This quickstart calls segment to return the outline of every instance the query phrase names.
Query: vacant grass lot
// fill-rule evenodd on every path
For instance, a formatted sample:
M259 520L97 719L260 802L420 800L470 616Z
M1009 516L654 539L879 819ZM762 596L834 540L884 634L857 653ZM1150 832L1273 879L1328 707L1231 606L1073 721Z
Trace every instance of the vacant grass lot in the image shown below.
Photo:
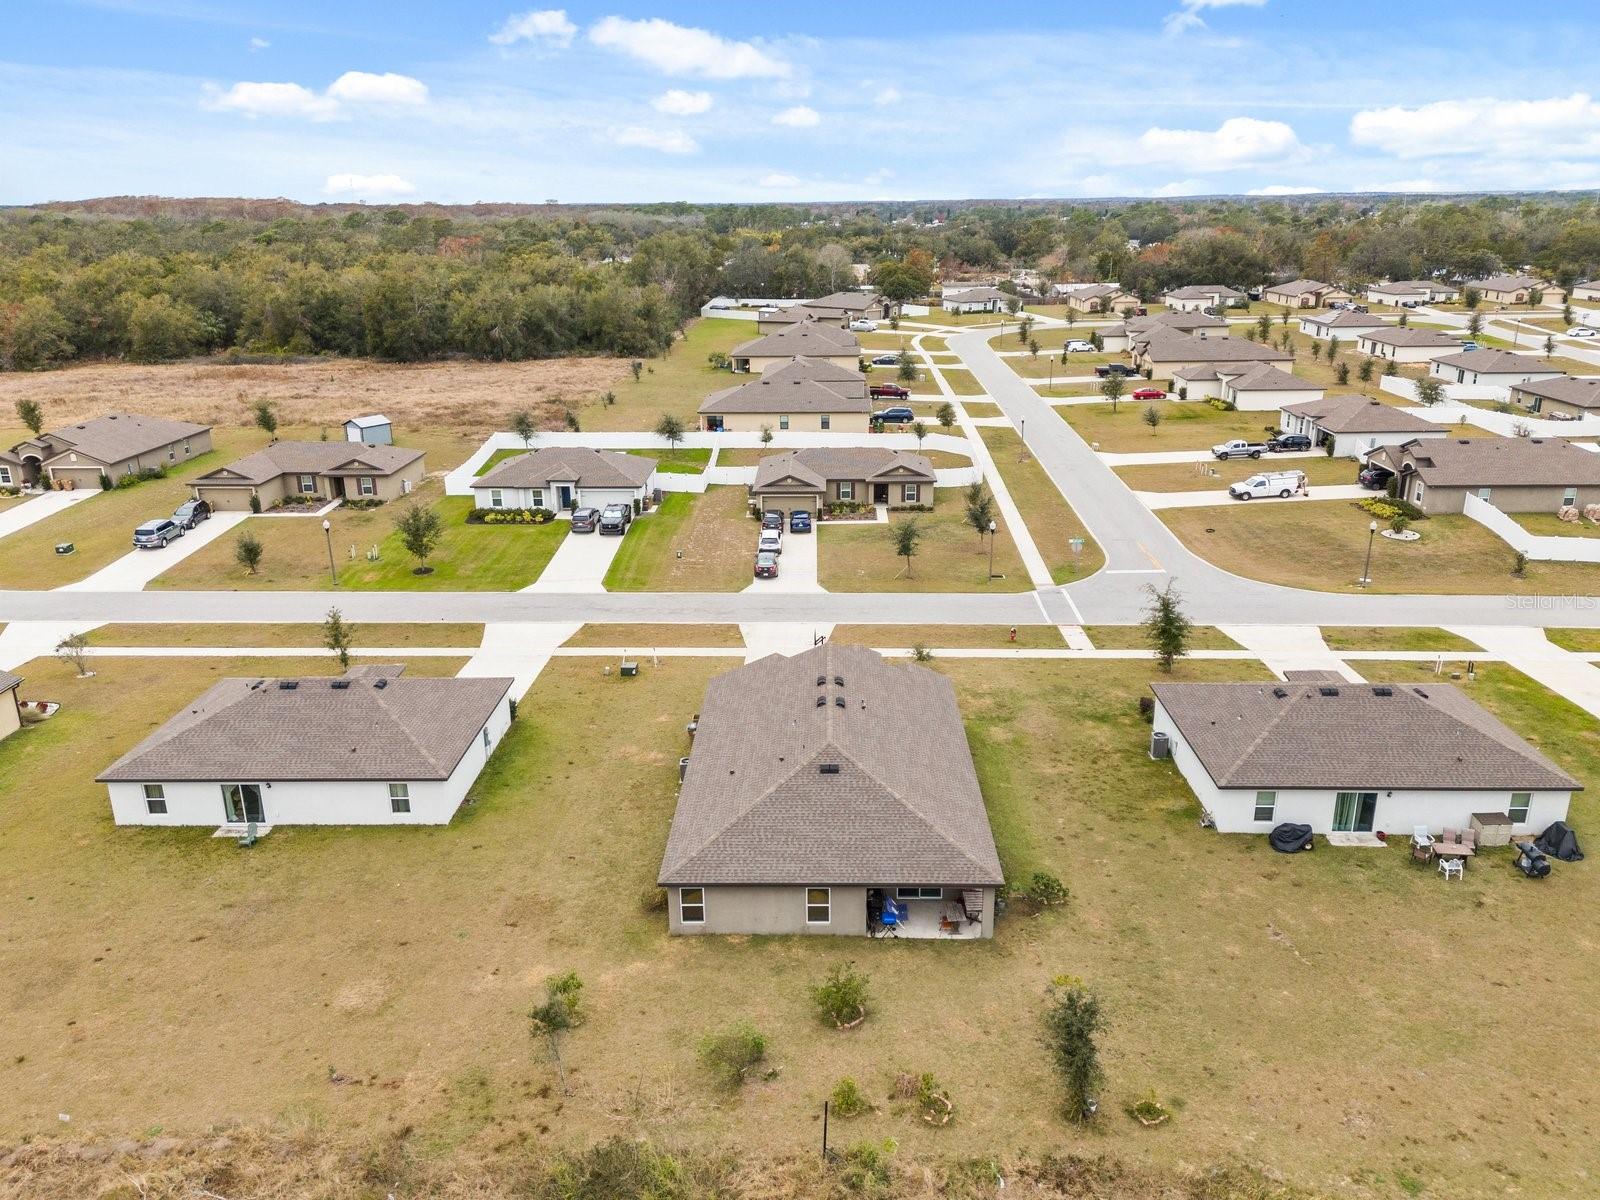
M443 519L443 537L428 563L433 572L421 576L414 574L415 560L405 551L394 525L408 500L365 511L335 509L329 516L340 590L519 590L535 581L571 528L564 520L541 525L468 525L464 518L474 505L471 497L442 497L433 504ZM155 579L151 588L251 590L315 590L331 588L323 523L313 518L258 516L248 519L231 534L212 543ZM248 531L263 543L263 555L258 574L252 576L234 560L238 536ZM380 558L370 563L365 553L375 544ZM436 490L417 493L425 504Z
M612 591L738 591L750 583L759 526L748 515L746 488L720 485L701 494L668 492L655 514L633 523L606 576L605 587Z
M1023 519L1055 582L1062 583L1093 574L1104 565L1104 554L1049 476L1028 451L1018 434L1013 429L985 427L980 430L1008 490L1021 511ZM1072 538L1082 538L1083 544L1080 553L1074 556L1070 543Z
M1098 443L1098 449L1110 452L1148 452L1206 448L1238 437L1260 440L1268 429L1276 430L1276 412L1220 411L1201 401L1190 402L1162 401L1155 402L1163 420L1153 429L1143 423L1141 415L1148 403L1123 399L1114 413L1109 403L1062 406L1056 411L1090 443Z
M307 624L214 623L185 625L152 623L106 624L87 634L92 645L111 647L291 647L324 648L323 626ZM353 649L369 647L477 647L482 643L483 625L463 623L351 623Z
M1467 639L1439 628L1423 627L1324 627L1321 631L1325 642L1331 649L1373 651L1385 650L1442 652L1479 651L1481 647Z
M1309 485L1347 485L1356 483L1357 464L1348 458L1330 459L1322 456L1285 458L1265 456L1260 460L1234 459L1223 461L1213 460L1197 463L1157 464L1115 468L1115 472L1134 490L1160 492L1218 490L1262 471L1279 470L1300 470L1306 474Z
M901 324L922 325L930 324L967 327L993 325L998 328L1002 321L1014 327L1017 319L1005 313L951 313L937 306L931 308L927 316L904 315Z
M1003 415L999 405L990 401L976 400L962 400L961 405L968 415L972 417L994 417Z
M1054 380L1092 376L1096 366L1112 363L1127 363L1127 356L1120 354L1103 354L1073 353L1064 363L1059 354L1053 355L1041 352L1038 356L1026 355L1008 357L1003 360L1017 375L1033 380ZM1128 390L1147 385L1147 380L1129 378Z
M707 359L712 352L728 353L734 346L758 337L756 322L700 318L690 324L665 357L646 360L638 382L627 372L607 389L614 395L614 403L607 405L602 398L587 395L579 413L582 428L597 431L641 431L653 429L664 413L676 414L689 428L695 427L697 408L709 393L738 384L748 378L713 369Z
M875 591L1019 591L1031 586L1004 519L997 514L998 530L995 536L994 571L1006 578L989 580L989 537L981 537L967 524L960 490L938 489L934 513L891 513L891 524L914 518L923 534L908 574L906 560L897 557L890 524L859 522L824 522L819 524L819 582L825 590L848 592Z
M561 723L520 718L454 823L443 829L278 830L249 852L197 832L114 830L93 771L223 673L309 672L325 664L105 660L98 678L77 682L60 663L30 664L25 673L67 706L50 724L0 744L0 900L17 919L0 945L5 1053L0 1125L19 1138L57 1133L66 1112L74 1140L207 1132L237 1121L353 1135L385 1133L385 1153L428 1160L593 1142L601 1130L758 1157L814 1151L820 1102L840 1076L853 1075L879 1110L834 1128L839 1144L895 1138L900 1166L1042 1151L1162 1165L1257 1161L1290 1183L1345 1197L1587 1195L1586 1152L1600 1132L1600 1054L1582 1029L1600 974L1594 954L1529 954L1535 937L1581 946L1600 883L1589 866L1563 864L1539 887L1514 874L1503 851L1482 855L1458 884L1411 865L1402 849L1277 857L1262 840L1200 831L1195 803L1170 764L1151 762L1135 705L1150 677L1145 664L935 661L955 682L1005 870L1013 880L1048 869L1072 888L1066 908L1037 918L1012 909L992 944L667 937L663 913L645 908L670 819L684 724L721 661L669 660L629 681L559 659L539 678L522 711L561 711ZM1082 977L1104 1004L1102 1119L1089 1131L1064 1125L1038 1036L1045 984L1058 973ZM1600 777L1595 723L1507 668L1489 668L1471 692L1589 783ZM713 1089L694 1057L699 1037L741 1019L767 1032L777 1075L731 1099ZM544 978L570 968L581 976L589 1022L564 1040L567 1096L526 1023ZM815 1021L806 989L847 958L871 977L871 1016L846 1036ZM895 1073L927 1070L951 1091L958 1118L934 1130L886 1099ZM1178 1114L1158 1132L1142 1129L1120 1110L1150 1090ZM1179 679L1267 678L1251 664L1184 663ZM1573 809L1579 830L1593 826L1594 788ZM1562 1045L1558 1088L1549 1056L1507 1048ZM626 729L627 737L569 736L572 729Z
M903 648L921 645L934 650L942 648L1043 649L1064 649L1066 644L1057 627L1052 625L1025 625L1016 627L1015 642L1010 638L1011 630L1005 626L975 625L841 625L835 627L829 639L833 643L891 648Z
M745 643L737 625L704 624L700 625L656 624L593 623L585 625L564 643L564 647L621 647L625 648L694 647L743 647Z
M1287 505L1247 504L1224 509L1162 510L1157 514L1190 548L1216 564L1245 577L1315 590L1358 591L1372 517L1349 501L1314 501ZM1514 552L1491 532L1464 516L1448 515L1417 522L1412 527L1422 535L1419 541L1406 543L1374 538L1370 590L1375 592L1457 594L1594 594L1600 587L1600 565L1530 562L1522 579L1511 574Z
M1143 625L1096 625L1083 627L1095 647L1101 649L1151 649L1149 634ZM1240 645L1213 626L1196 626L1191 629L1189 647L1195 650L1241 650Z

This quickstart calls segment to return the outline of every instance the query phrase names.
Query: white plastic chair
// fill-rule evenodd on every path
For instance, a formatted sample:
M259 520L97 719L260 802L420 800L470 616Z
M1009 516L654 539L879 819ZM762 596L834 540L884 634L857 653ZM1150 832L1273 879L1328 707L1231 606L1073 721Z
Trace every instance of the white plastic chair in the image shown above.
M1464 864L1462 860L1454 858L1440 859L1439 869L1447 881L1451 878L1462 878L1464 870Z

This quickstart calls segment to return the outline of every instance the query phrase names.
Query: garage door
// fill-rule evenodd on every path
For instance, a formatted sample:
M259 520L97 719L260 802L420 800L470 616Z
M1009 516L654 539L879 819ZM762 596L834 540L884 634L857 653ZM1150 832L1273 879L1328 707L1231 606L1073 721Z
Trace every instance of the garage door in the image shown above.
M226 511L241 512L250 510L250 490L242 488L197 488L198 498L205 501L216 511Z

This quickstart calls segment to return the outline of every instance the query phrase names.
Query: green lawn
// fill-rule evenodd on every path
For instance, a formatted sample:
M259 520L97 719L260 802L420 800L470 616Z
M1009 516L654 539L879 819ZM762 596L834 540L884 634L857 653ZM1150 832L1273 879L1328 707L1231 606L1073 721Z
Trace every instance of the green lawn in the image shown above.
M1562 521L1555 513L1510 513L1510 517L1525 529L1536 535L1585 538L1600 536L1600 526L1585 519L1571 522Z
M1104 565L1104 554L1048 475L1027 450L1016 431L1007 428L984 427L980 431L1000 473L1056 583L1063 583L1092 574ZM1079 555L1074 556L1069 542L1074 538L1082 538L1083 545Z
M1062 406L1056 410L1086 440L1107 452L1148 452L1206 448L1238 437L1261 439L1268 428L1276 429L1276 413L1243 411L1222 412L1201 401L1155 401L1162 420L1154 430L1142 422L1142 413L1149 403L1123 399L1114 413L1109 403Z
M985 391L968 368L940 367L941 372L951 391L957 396L973 396L984 395Z
M583 429L601 431L645 431L653 429L664 413L676 414L691 429L697 424L697 408L710 393L747 381L749 377L712 369L706 360L712 352L728 353L734 346L758 337L756 322L715 318L699 318L689 324L684 335L664 357L644 360L645 367L638 382L627 374L611 388L616 401L608 406L599 398L581 408L580 418Z
M1600 628L1554 628L1545 630L1548 639L1553 643L1563 648L1574 652L1587 654L1600 653Z
M650 649L668 647L695 647L742 648L745 644L738 625L727 625L589 623L563 643L563 647Z
M998 328L1002 319L1014 328L1017 319L1007 314L983 313L950 313L939 307L930 307L930 313L925 316L903 315L902 324L932 324L964 327L993 325Z
M711 452L710 448L687 448L681 446L675 449L631 449L626 452L632 455L655 459L659 473L696 475L703 474L709 462Z
M1084 630L1097 649L1132 649L1149 650L1151 645L1148 633L1143 625L1103 625L1085 626ZM1189 647L1195 650L1241 650L1240 645L1213 626L1196 626L1191 629Z
M305 624L214 623L183 625L153 623L105 624L87 634L92 645L112 647L293 647L324 648L323 626ZM362 623L353 627L353 648L371 647L477 647L482 643L483 625L466 623Z
M897 557L889 523L831 521L819 523L819 581L825 590L844 592L883 591L931 592L1028 590L1031 586L1005 522L997 513L993 571L1003 579L989 579L990 538L981 537L967 524L960 489L938 489L933 513L890 513L891 523L914 519L923 535L907 574L907 561Z
M928 648L1065 649L1066 643L1055 625L1024 625L1015 627L1016 638L1012 640L1010 627L994 625L841 625L835 627L829 638L832 643L890 648L908 648L920 645Z
M1442 629L1429 627L1324 627L1321 632L1327 645L1336 650L1454 652L1482 650L1479 646L1465 638Z
M606 576L605 587L610 591L700 592L741 590L751 582L758 524L748 516L747 488L723 486L710 488L703 494L668 492L656 512L633 523Z
M1238 459L1192 463L1139 465L1115 468L1115 472L1134 490L1159 492L1220 490L1263 470L1299 470L1305 472L1309 486L1352 484L1356 482L1357 464L1349 459L1317 456L1279 459L1265 455L1261 460Z
M439 546L427 564L434 569L422 577L414 573L415 561L405 550L393 525L405 501L362 512L337 509L330 515L339 589L369 590L519 590L535 581L571 528L564 520L540 526L468 525L464 518L474 505L471 497L446 497L435 501L445 527ZM309 518L258 516L245 521L234 533L219 539L153 580L153 589L316 590L331 588L327 545L320 521ZM234 558L237 538L247 531L261 541L264 552L258 574L251 576ZM365 554L376 545L379 561L368 561Z
M502 462L508 459L530 452L531 448L526 449L518 447L512 448L503 448L495 450L474 473L475 478L483 476Z

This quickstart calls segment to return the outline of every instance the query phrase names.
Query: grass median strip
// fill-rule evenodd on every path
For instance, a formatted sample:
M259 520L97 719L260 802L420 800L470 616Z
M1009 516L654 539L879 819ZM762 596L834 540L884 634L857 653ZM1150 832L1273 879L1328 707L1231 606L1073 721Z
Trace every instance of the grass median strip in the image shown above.
M88 634L91 645L110 647L300 647L321 649L324 644L322 626L310 624L229 623L193 624L132 623L103 625ZM350 622L355 631L353 649L359 651L367 647L477 647L482 643L483 625L462 623L398 623Z
M1126 625L1103 625L1085 626L1084 631L1097 649L1151 650L1151 643L1148 633L1142 624ZM1243 648L1216 627L1200 625L1191 629L1188 648L1198 650L1235 650Z
M980 536L966 521L961 489L938 489L933 513L891 512L889 523L836 521L818 523L819 582L826 591L855 592L1027 591L1031 585L1006 523L998 515L992 570L1003 578L990 579L990 538ZM908 572L906 560L897 556L892 526L914 519L922 535Z
M1056 583L1063 583L1092 574L1104 565L1104 554L1049 476L1027 450L1016 430L985 426L980 432L1000 473ZM1083 544L1080 553L1074 556L1071 545L1072 538L1082 538Z
M1323 627L1322 632L1325 643L1333 650L1454 652L1465 651L1478 651L1483 648L1460 636L1436 627Z
M719 624L652 624L593 623L585 625L562 645L568 648L586 648L599 647L649 649L667 647L740 648L745 644L737 625Z
M1022 625L1016 627L1016 641L1011 640L1009 627L996 625L886 625L837 625L828 639L837 644L908 648L920 645L935 650L942 648L983 649L1065 649L1066 644L1057 627L1052 625Z

